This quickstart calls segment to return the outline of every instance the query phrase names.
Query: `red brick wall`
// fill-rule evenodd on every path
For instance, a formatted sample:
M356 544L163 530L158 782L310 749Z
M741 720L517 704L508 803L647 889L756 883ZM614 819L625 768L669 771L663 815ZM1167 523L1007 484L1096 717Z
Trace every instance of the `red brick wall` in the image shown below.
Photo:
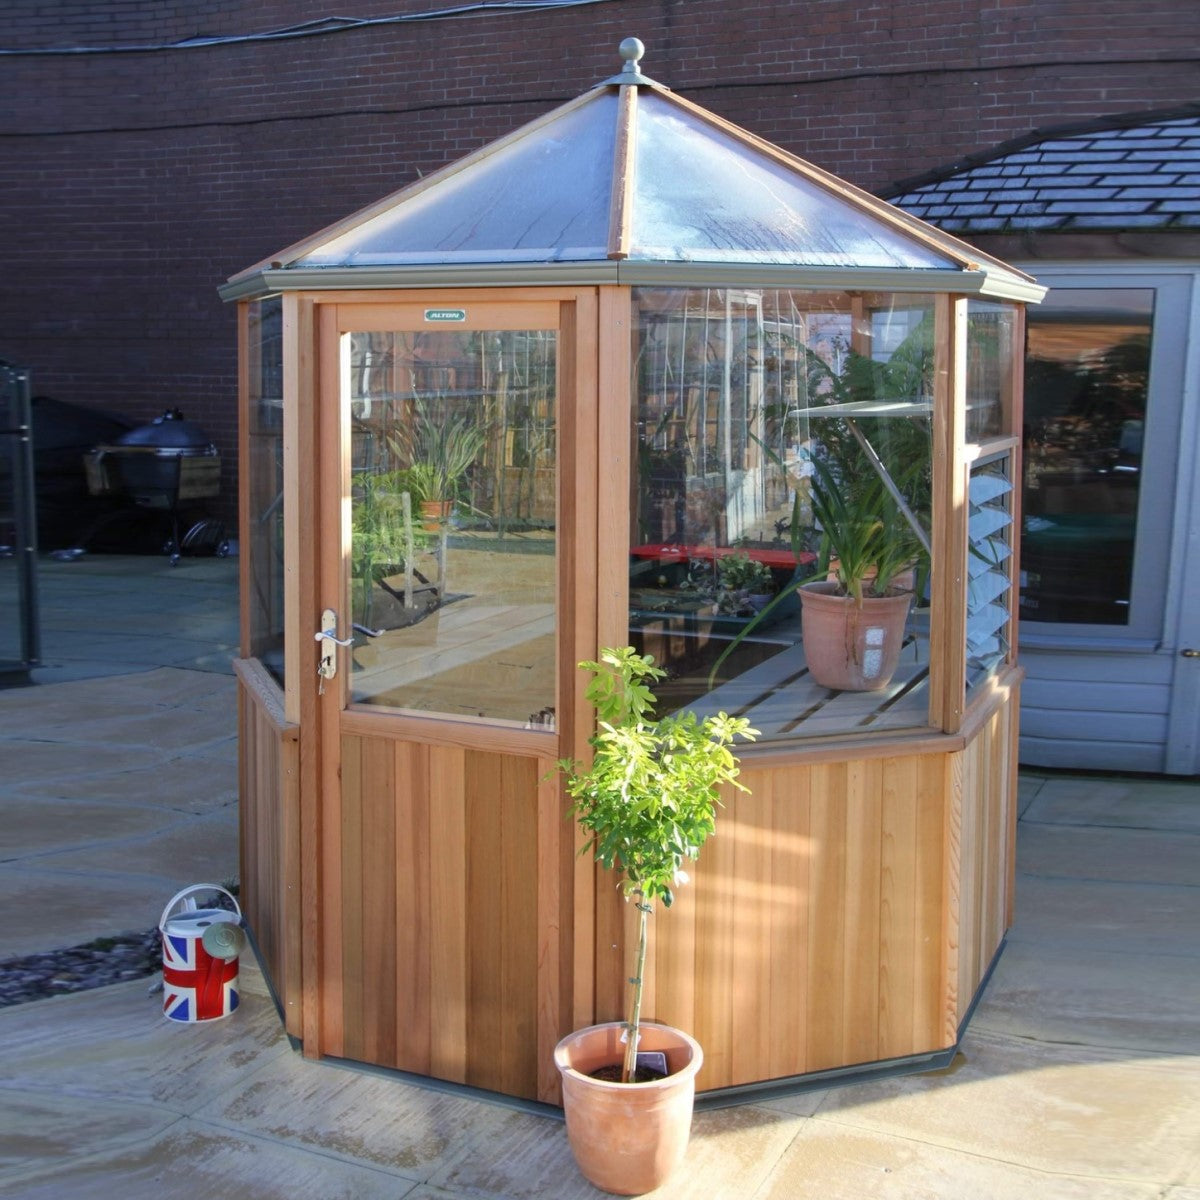
M645 73L705 106L864 187L875 189L1039 128L1133 110L1169 107L1194 99L1200 10L1195 0L1149 0L1131 9L1126 0L807 0L803 3L732 3L728 0L615 0L555 10L482 13L455 19L384 24L305 37L177 49L115 50L205 35L262 33L344 11L313 0L123 0L8 0L0 48L41 52L3 56L0 92L0 209L7 259L0 295L0 355L31 366L38 391L147 418L173 404L210 429L231 462L234 444L234 316L214 290L228 275L572 97L620 69L615 46L630 34L646 42ZM365 19L457 7L448 0L355 0L343 10ZM78 46L107 47L107 53L48 52Z

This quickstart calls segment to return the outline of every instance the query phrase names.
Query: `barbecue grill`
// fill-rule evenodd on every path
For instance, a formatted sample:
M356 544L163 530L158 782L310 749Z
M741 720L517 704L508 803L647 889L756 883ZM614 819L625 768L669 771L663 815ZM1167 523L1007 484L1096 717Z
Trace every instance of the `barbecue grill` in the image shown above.
M84 460L91 494L128 498L138 507L164 511L171 523L171 537L165 549L175 565L183 550L213 541L217 553L228 552L221 523L206 520L193 525L182 537L180 533L180 511L183 506L219 495L221 460L216 446L199 425L185 419L178 409L169 409L149 423L135 428L106 445L97 446Z

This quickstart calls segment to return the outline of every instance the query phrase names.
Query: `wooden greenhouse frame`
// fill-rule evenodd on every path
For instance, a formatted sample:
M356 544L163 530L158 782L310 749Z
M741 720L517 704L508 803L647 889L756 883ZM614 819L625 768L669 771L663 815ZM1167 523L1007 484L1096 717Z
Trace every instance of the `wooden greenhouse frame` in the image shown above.
M585 757L593 719L576 663L630 639L628 594L635 453L629 413L638 286L904 292L933 296L933 563L926 722L878 733L766 740L741 752L745 793L726 795L716 837L673 909L657 918L645 1002L652 1016L690 1031L705 1047L700 1092L787 1085L884 1065L938 1065L949 1058L1012 920L1019 670L1008 588L1007 642L994 670L967 686L967 584L971 472L994 459L1019 479L1021 303L1040 298L1034 282L667 93L630 62L620 76L499 143L234 278L222 293L239 304L243 576L240 711L243 906L287 1025L307 1056L348 1059L551 1104L560 1101L552 1048L573 1027L620 1018L631 915L608 879L584 856L552 767L563 756ZM415 328L448 311L461 328L556 330L557 458L553 727L536 727L355 702L344 671L319 679L323 614L348 612L347 558L351 452L341 347L355 331ZM639 254L635 149L646 102L659 103L945 262L924 268L659 259ZM611 196L598 255L573 261L457 258L336 263L321 255L456 183L603 97L615 103ZM997 432L968 437L970 309L980 296L1004 305L1012 320L1010 361L1003 364ZM270 313L276 370L264 370L264 312Z

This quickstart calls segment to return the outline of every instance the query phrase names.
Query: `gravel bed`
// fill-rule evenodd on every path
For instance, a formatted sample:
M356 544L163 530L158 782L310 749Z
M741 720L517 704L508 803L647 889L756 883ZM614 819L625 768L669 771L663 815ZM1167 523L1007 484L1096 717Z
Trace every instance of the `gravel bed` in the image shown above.
M58 995L73 993L154 974L162 969L162 952L159 930L155 928L143 933L131 933L99 938L76 947L6 959L0 963L0 1008Z

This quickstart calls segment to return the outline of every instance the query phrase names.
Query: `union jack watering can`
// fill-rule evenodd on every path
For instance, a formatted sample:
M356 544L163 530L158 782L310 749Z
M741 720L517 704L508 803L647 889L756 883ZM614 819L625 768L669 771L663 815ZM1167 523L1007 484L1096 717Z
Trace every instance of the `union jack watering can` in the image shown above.
M235 898L224 888L210 884L198 884L182 889L166 905L159 923L163 953L163 1010L168 1019L188 1023L217 1019L230 1015L238 1005L238 957L245 940L241 925L241 911ZM220 892L232 902L234 911L223 908L197 908L194 894Z

